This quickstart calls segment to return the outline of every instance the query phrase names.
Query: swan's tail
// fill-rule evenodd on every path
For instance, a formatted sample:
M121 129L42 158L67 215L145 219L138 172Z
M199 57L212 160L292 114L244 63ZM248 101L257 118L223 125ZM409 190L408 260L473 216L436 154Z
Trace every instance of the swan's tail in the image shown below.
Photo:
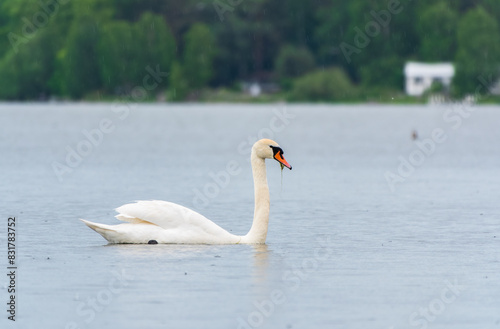
M90 228L98 233L105 238L108 242L113 243L116 235L116 231L109 225L96 223L81 219L80 220L84 223Z

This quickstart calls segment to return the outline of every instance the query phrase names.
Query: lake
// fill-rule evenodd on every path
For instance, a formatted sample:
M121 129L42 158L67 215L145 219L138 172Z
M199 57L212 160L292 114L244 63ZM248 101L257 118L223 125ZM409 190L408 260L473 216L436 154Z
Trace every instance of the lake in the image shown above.
M1 284L2 328L381 328L498 328L500 324L500 128L500 106L443 105L439 106L365 105L296 105L102 104L72 103L16 104L0 103L0 164L2 267ZM118 224L113 208L137 200L168 200L196 210L234 234L246 234L253 218L253 184L249 159L250 146L262 136L278 141L294 170L281 172L278 162L266 161L271 195L270 225L266 246L241 245L217 246L201 245L107 245L105 240L77 219L81 218L108 224ZM8 321L7 223L9 217L16 217L16 322ZM228 164L240 170L227 174Z

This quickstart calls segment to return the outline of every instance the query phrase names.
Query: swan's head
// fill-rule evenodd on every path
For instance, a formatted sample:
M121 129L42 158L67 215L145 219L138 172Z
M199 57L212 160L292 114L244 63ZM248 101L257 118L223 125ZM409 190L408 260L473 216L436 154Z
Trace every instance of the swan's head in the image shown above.
M268 139L262 139L254 143L252 151L259 157L265 159L274 159L278 161L281 165L286 167L291 170L292 166L287 162L283 156L283 151L279 145L275 141Z

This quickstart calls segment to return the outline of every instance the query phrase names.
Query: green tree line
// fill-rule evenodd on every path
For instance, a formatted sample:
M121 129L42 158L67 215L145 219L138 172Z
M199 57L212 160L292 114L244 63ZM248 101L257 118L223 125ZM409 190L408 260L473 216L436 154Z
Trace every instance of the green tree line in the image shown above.
M476 92L487 93L489 86L498 80L500 64L500 0L355 0L345 1L323 0L292 0L288 1L266 0L184 0L3 0L0 4L0 99L21 100L60 97L80 99L90 95L129 95L138 92L151 96L166 90L169 99L178 100L194 97L203 89L221 87L234 88L242 81L277 82L292 100L321 100L336 101L385 92L402 92L404 86L403 65L408 60L430 62L449 61L455 63L456 71L452 91L457 96Z

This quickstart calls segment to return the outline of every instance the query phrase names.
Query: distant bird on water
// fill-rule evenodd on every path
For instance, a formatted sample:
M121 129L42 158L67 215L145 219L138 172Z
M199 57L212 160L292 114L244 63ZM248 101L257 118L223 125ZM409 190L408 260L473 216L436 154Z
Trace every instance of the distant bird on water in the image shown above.
M411 136L412 140L417 140L418 138L418 134L416 130L413 130Z

